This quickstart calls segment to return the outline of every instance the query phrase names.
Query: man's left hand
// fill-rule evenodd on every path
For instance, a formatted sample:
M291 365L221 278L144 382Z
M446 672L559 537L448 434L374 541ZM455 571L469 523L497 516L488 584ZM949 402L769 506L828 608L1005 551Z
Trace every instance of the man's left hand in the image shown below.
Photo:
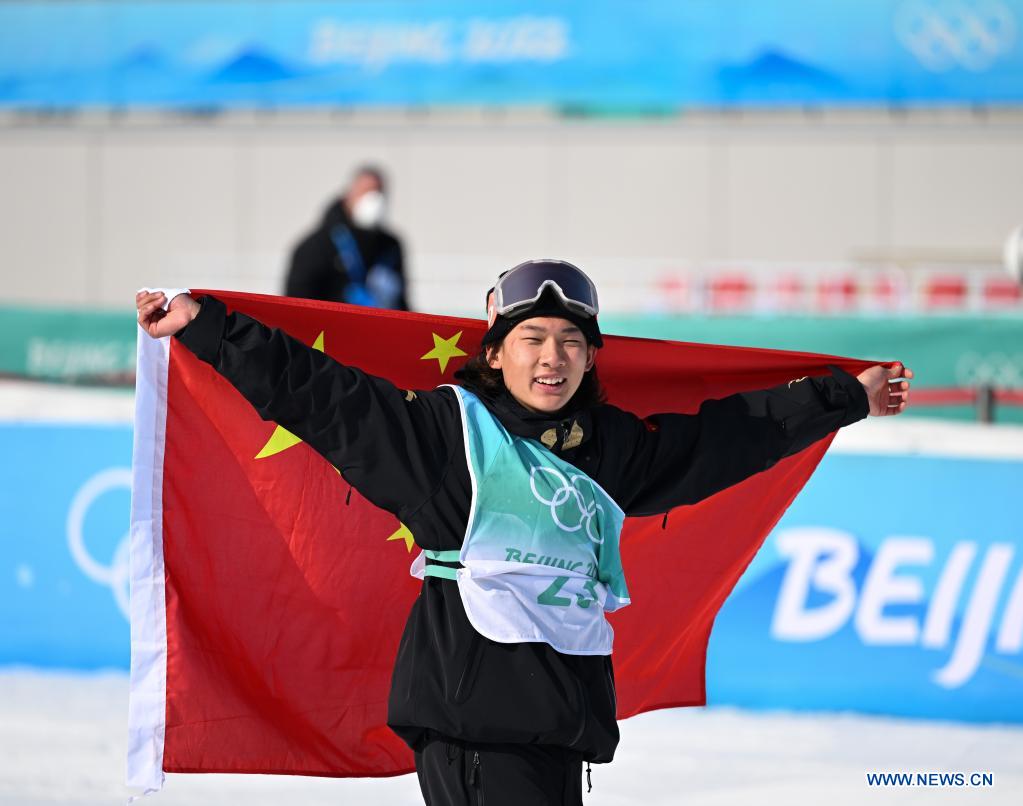
M857 378L864 387L868 397L870 410L869 414L873 416L884 416L898 414L905 410L908 404L910 381L914 375L913 371L907 368L901 362L896 362L890 368L882 365L875 365L860 373Z

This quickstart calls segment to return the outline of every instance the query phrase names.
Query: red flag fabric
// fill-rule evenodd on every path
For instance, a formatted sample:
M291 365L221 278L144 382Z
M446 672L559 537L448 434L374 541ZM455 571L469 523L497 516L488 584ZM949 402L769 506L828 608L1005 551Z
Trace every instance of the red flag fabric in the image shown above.
M391 669L404 622L421 584L408 573L417 551L407 528L353 491L328 462L287 432L262 420L231 385L174 339L153 340L140 331L132 515L132 666L128 784L156 789L164 772L247 772L344 776L388 776L413 771L412 753L385 724ZM633 605L612 615L619 719L657 708L705 703L704 664L708 637L719 608L769 532L812 473L830 443L830 438L701 503L654 518L627 518L620 545ZM347 364L389 379L401 388L428 389L451 381L454 371L477 350L486 326L482 321L358 308L344 305L239 293L214 293L225 305L277 328ZM639 414L696 411L702 401L826 372L830 363L856 374L869 363L820 355L607 336L597 361L610 402Z

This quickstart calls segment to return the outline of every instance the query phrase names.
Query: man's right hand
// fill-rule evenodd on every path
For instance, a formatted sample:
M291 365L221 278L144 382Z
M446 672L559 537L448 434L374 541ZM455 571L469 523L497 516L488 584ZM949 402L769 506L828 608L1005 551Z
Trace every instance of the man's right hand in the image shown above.
M177 294L171 301L167 310L162 310L166 297L162 291L141 290L136 295L136 303L139 324L151 337L156 338L173 335L190 323L199 313L200 305L186 293Z

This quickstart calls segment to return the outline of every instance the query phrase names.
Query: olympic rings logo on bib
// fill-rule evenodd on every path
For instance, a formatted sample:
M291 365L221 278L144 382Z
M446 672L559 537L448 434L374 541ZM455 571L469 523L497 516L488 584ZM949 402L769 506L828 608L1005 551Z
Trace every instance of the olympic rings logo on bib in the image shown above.
M581 480L593 489L593 482L583 474L574 474L567 477L555 468L543 466L532 466L530 473L530 484L532 492L537 501L550 508L551 516L556 526L563 531L571 533L584 528L587 536L592 542L599 545L603 543L603 535L593 533L596 522L595 515L603 513L603 507L594 500L587 502L577 484ZM554 477L560 486L554 488L550 499L546 498L543 493L537 486L538 473L546 473ZM572 501L578 512L579 522L575 525L569 525L562 519L572 520L571 505L567 514L562 507Z

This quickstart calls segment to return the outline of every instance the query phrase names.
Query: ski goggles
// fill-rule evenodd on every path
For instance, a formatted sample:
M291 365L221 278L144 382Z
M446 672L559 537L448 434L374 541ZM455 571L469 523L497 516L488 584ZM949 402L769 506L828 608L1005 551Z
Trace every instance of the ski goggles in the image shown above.
M551 289L567 309L585 317L595 317L599 310L596 288L588 276L572 264L557 260L532 260L520 264L503 274L498 280L493 290L496 314L505 317L512 316L535 305L547 288Z

